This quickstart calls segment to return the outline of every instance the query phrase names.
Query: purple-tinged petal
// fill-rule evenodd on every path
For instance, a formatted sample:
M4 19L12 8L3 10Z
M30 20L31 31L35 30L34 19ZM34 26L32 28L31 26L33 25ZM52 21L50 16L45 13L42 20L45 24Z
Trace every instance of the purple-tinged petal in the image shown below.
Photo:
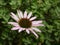
M21 28L17 31L20 32L25 30L25 28L23 28L19 27Z
M31 28L37 32L41 32L42 31L37 28L33 27Z
M32 24L32 26L45 26L42 24Z
M30 12L27 17L28 19L32 16L32 12Z
M29 20L31 21L37 18L36 15L35 17L33 17Z
M30 30L36 37L37 39L38 37L38 36L32 29Z
M22 28L17 31L19 32L24 31L22 29Z
M33 24L37 24L42 23L41 19L40 21L32 21Z
M23 13L19 10L17 10L19 18L23 18Z
M24 14L24 18L27 18L27 12L25 10Z
M18 22L19 18L13 13L11 11L11 15L10 15L14 20Z
M14 26L19 26L18 23L14 22L8 22L8 24L10 24Z
M10 30L17 30L21 27L14 27Z
M26 29L26 31L29 35L30 33L29 29Z
M23 18L21 17L20 10L17 10L17 12L19 19Z

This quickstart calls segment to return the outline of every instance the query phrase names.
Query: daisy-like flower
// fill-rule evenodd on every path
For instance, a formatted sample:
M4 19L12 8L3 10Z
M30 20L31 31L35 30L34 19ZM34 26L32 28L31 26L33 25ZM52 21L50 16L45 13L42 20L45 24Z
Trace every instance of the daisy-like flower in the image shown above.
M34 19L38 18L36 16L32 17L30 16L32 16L32 12L30 12L27 16L27 12L25 10L24 14L19 10L17 10L17 14L19 15L15 15L12 11L10 16L17 22L8 22L8 24L10 24L14 26L11 30L18 30L18 32L24 31L25 30L29 35L31 31L38 39L38 35L34 32L37 31L35 32L40 32L42 31L35 27L40 26L45 26L43 25L41 20L35 21Z

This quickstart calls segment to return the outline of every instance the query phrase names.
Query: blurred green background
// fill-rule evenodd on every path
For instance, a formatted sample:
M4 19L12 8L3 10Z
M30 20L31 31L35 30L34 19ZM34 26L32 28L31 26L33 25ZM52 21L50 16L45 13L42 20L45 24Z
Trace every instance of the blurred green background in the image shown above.
M0 0L0 45L60 45L60 0ZM46 26L41 27L37 27L43 32L41 33L36 33L40 36L39 37L37 40L36 37L32 34L28 34L25 32L18 33L18 31L11 31L11 27L14 27L12 25L8 25L9 20L10 21L14 21L10 16L10 12L15 12L13 13L17 14L17 10L19 9L23 12L26 10L28 12L32 11L33 12L33 16L37 16L37 20L43 20L43 24Z

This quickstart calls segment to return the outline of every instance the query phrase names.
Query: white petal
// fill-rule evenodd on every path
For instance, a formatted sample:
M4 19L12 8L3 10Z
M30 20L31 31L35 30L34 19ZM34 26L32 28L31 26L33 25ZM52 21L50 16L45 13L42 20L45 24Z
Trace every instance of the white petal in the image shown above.
M17 31L19 32L24 31L22 29L22 28Z
M26 29L26 31L29 35L30 33L29 29Z
M32 26L45 26L42 24L32 24Z
M19 18L23 18L23 13L19 10L17 10Z
M31 21L37 18L36 15L35 17L33 17L29 20Z
M19 26L18 23L14 22L8 22L8 24L10 24L14 26Z
M21 19L21 15L19 10L17 10L18 17Z
M24 18L27 18L27 12L25 10L24 14Z
M29 19L32 15L32 12L29 13L27 18Z
M25 28L21 28L17 31L20 32L25 30Z
M22 30L25 30L25 28L22 28Z
M37 39L38 37L38 36L33 30L29 30L36 36Z
M41 32L42 31L37 28L33 28L35 27L31 28L37 32Z
M10 30L16 30L20 28L21 27L14 27Z
M37 24L42 23L41 19L40 21L32 21L33 24Z
M11 11L11 15L10 15L14 20L18 22L19 18L13 13Z

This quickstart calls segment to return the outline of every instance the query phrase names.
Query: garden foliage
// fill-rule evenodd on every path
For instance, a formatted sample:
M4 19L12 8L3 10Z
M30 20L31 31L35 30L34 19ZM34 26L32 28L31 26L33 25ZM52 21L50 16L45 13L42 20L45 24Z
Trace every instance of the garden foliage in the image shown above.
M60 0L0 0L0 45L60 45ZM13 21L15 21L10 17L10 13L13 12L16 14L17 14L17 10L20 10L24 12L25 10L29 13L31 10L33 14L33 16L37 16L37 19L35 20L42 20L44 25L43 27L39 27L41 26L37 27L43 32L40 33L36 33L40 36L39 37L37 40L36 38L32 33L30 34L25 33L27 32L23 32L19 33L18 31L13 31L11 30L12 26L13 25L8 25L8 22Z

